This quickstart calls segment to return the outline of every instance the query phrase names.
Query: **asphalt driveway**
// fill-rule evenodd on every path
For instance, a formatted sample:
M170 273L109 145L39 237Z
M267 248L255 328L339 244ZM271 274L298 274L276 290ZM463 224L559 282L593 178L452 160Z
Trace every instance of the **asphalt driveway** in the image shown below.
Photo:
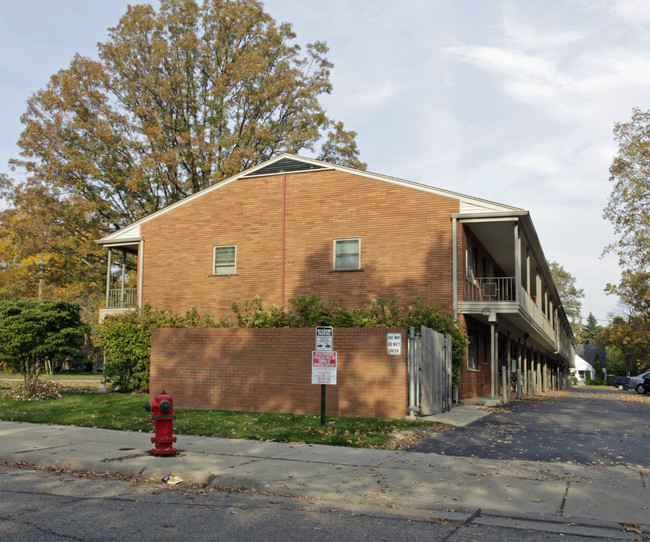
M619 391L615 389L583 389L578 388L563 392L553 392L512 402L507 405L493 408L491 414L464 427L438 433L435 438L422 440L409 447L408 451L490 459L516 459L520 460L576 462L582 464L609 465L647 465L650 454L650 395L640 395L633 391Z

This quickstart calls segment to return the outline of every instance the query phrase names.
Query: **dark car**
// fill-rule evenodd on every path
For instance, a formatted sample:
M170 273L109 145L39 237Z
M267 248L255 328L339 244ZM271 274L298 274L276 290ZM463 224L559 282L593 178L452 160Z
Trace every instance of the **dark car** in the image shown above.
M644 378L643 388L644 386L645 392L646 394L650 394L650 376L648 376Z
M629 377L627 377L619 376L615 378L613 385L616 387L620 390L628 390L630 381Z

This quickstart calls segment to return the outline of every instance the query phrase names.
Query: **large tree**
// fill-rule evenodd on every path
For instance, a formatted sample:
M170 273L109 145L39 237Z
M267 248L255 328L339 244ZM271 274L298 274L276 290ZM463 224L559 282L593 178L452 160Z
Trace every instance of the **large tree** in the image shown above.
M552 277L561 300L565 312L570 323L575 336L581 328L581 298L584 298L584 290L576 288L576 280L574 276L563 268L564 267L554 260L548 262Z
M650 368L650 332L650 319L648 313L637 315L630 315L626 317L616 316L603 331L601 338L606 345L616 348L620 353L625 365L627 374L638 374Z
M614 135L618 145L618 151L610 168L610 179L614 184L603 216L613 224L617 240L605 248L605 252L617 255L622 272L619 284L607 284L606 291L619 296L624 317L616 317L604 332L609 344L621 350L628 371L641 370L646 367L650 353L650 259L650 112L635 108L629 121L615 124Z
M610 168L610 180L615 183L603 216L612 223L619 239L606 249L617 254L622 267L647 269L650 264L650 112L634 108L630 122L616 124L614 130L615 138L618 144L618 151Z
M600 344L600 337L603 330L602 326L599 325L597 320L593 314L589 313L586 324L582 326L577 336L578 343L591 345Z
M76 55L69 67L53 75L47 87L31 96L22 119L24 130L19 141L22 156L12 164L27 171L24 182L0 179L0 196L5 196L11 208L0 217L6 242L18 245L17 262L47 254L49 280L86 281L93 286L101 283L103 253L93 242L99 237L282 152L306 152L322 159L363 169L353 132L346 131L342 123L330 119L318 99L332 90L326 44L317 41L301 50L288 23L276 24L257 0L161 0L158 11L148 5L132 5L99 48L97 60Z
M615 124L614 135L618 145L618 151L610 168L610 179L614 184L603 216L612 223L617 237L615 242L606 247L605 251L616 254L623 272L619 285L608 285L607 291L620 296L623 303L637 310L646 311L650 308L650 117L650 112L634 108L629 122Z

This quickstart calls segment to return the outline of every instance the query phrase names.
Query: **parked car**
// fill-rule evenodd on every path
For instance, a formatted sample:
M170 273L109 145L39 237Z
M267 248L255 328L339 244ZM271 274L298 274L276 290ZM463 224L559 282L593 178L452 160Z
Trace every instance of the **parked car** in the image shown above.
M650 394L650 377L646 377L645 379L644 377L644 382L643 384L645 391L646 394Z
M613 385L619 389L620 390L627 390L629 389L630 379L629 377L619 376L617 376L614 381Z
M633 388L638 392L636 393L642 394L646 392L646 390L644 387L644 379L650 378L650 371L647 371L641 375L630 377L629 388Z

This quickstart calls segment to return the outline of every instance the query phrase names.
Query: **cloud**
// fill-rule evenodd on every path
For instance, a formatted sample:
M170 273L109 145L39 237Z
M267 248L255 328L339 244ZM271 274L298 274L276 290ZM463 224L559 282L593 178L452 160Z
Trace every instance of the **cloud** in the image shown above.
M647 25L650 21L650 4L645 0L608 0L603 2L596 2L597 6L608 10L612 15L617 17L632 25Z
M528 152L524 153L510 153L505 156L504 160L514 167L538 174L547 175L558 175L563 169L563 165L559 163L552 155Z

